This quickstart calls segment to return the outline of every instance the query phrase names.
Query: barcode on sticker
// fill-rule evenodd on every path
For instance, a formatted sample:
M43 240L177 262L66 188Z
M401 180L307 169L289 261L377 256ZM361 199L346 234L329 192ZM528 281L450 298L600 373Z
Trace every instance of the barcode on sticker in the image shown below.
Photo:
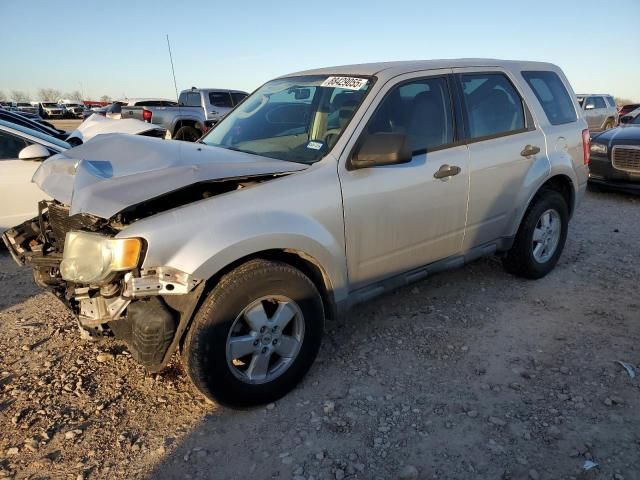
M368 79L353 77L345 77L329 76L321 85L321 87L332 87L345 89L352 90L359 90L368 84Z

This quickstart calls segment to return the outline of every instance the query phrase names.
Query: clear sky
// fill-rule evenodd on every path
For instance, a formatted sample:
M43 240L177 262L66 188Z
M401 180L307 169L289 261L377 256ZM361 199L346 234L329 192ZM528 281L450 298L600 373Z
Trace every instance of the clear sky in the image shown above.
M640 101L640 0L577 1L561 0L410 0L285 1L205 1L189 2L157 0L0 0L0 88L8 97L11 90L27 90L35 99L38 88L55 88L63 92L82 89L86 98L96 99L105 94L114 98L155 96L175 98L165 36L170 35L179 90L193 86L243 89L250 91L275 76L307 68L374 61L470 57L484 57L549 61L562 67L577 92L601 92Z

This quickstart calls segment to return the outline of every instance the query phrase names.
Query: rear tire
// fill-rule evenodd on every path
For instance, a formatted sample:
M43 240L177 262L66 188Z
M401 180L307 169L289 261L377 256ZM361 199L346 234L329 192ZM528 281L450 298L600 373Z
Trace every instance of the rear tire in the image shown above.
M177 130L173 138L175 140L179 140L183 141L194 142L198 140L201 136L200 131L195 128L191 126L183 126Z
M265 260L252 260L223 276L200 307L186 336L181 353L185 368L195 387L207 398L232 407L246 407L271 402L285 395L302 379L314 361L319 349L323 332L324 314L322 299L313 282L301 272L285 263Z
M605 123L604 128L604 130L607 130L615 127L615 123L614 120L610 119Z
M521 223L512 247L507 253L503 260L503 264L506 271L515 275L531 279L541 278L548 274L555 266L563 250L567 235L569 214L567 203L564 198L558 191L544 189L536 194Z

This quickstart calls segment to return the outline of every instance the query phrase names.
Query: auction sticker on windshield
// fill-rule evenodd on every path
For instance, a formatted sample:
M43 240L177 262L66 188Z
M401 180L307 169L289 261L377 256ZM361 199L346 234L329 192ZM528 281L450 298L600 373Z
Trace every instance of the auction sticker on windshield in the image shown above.
M321 85L321 87L334 87L351 90L359 90L368 84L368 79L353 77L345 77L329 76Z

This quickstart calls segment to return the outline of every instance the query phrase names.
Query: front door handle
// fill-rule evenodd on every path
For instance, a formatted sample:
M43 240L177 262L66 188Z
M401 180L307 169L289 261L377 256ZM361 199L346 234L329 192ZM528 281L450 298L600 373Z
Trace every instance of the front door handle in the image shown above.
M540 148L536 146L530 145L526 145L520 153L521 156L526 157L532 156L540 152Z
M434 174L434 178L444 180L448 180L448 178L456 175L460 173L461 168L457 166L451 166L447 164L443 164Z

